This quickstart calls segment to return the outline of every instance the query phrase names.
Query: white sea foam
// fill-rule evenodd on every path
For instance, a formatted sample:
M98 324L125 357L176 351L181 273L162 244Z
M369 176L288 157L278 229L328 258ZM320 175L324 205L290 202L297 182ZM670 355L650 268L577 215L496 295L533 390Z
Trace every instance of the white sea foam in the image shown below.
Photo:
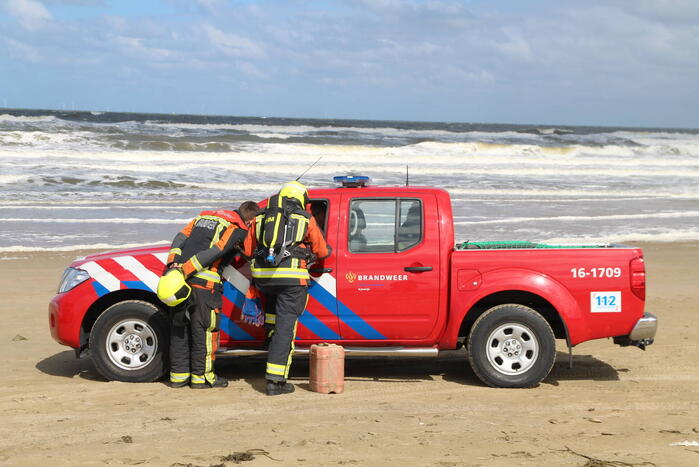
M181 210L184 205L164 205L154 204L141 206L124 204L123 201L114 202L119 204L111 205L102 201L92 203L100 204L100 206L85 205L92 202L78 202L74 203L70 202L45 204L41 205L15 201L2 204L0 210L5 210L9 209L30 211L39 210L101 210L116 209L139 210ZM190 205L190 200L187 200L187 204ZM207 203L214 200L206 200Z
M473 221L455 221L454 225L474 225L497 224L505 224L529 222L574 222L578 221L593 222L593 221L604 222L611 220L668 219L691 218L699 217L699 211L682 211L680 212L666 212L635 214L607 215L581 216L559 216L537 217L513 217L502 219L493 219Z
M601 198L615 199L618 198L658 198L681 199L699 199L699 192L694 191L690 192L680 191L676 192L653 190L618 190L598 189L598 188L587 190L563 189L553 189L549 190L541 189L477 189L445 188L452 195L471 195L480 196L489 195L493 197L498 197L502 195L510 196L535 197L539 196L549 198L571 198L575 199L580 197Z
M660 164L648 166L633 167L629 164L620 164L613 168L591 167L596 164L589 163L587 167L581 165L563 164L558 167L552 163L546 164L546 167L534 167L534 163L530 162L523 167L500 167L471 165L467 167L462 166L439 166L413 165L409 171L415 175L451 175L455 174L470 175L531 176L548 176L552 178L559 178L568 176L587 175L598 177L623 176L699 177L699 169L690 169L679 167L672 169L662 168ZM279 160L279 165L269 164L247 164L237 163L233 166L228 162L211 162L204 164L185 164L173 166L166 166L147 164L131 165L86 163L74 165L70 164L60 165L108 171L135 172L143 174L183 173L202 168L218 168L235 172L264 174L273 171L285 171L289 173L300 173L307 168L308 164L288 163L283 164ZM328 174L349 173L357 170L355 162L332 163L318 164L313 168L314 174ZM405 165L401 161L391 165L374 164L366 167L366 171L399 174L405 173Z
M50 150L18 152L11 150L0 150L0 154L20 167L32 167L32 163L40 163L62 167L113 170L175 173L199 168L216 167L255 172L273 169L304 168L322 156L321 162L312 170L333 170L338 164L356 171L358 166L370 169L376 167L381 170L388 166L393 170L404 170L406 163L416 170L431 172L457 170L464 172L475 170L507 170L524 168L531 171L544 170L588 170L590 174L595 171L603 174L610 170L619 175L639 173L647 169L660 170L658 174L671 176L683 173L699 174L699 159L695 157L669 157L658 155L639 158L623 157L616 153L615 157L576 153L574 148L529 148L518 146L491 149L487 146L481 149L454 143L440 148L424 146L427 142L415 145L396 148L384 148L311 145L260 145L252 151L215 153L208 152L178 153L143 151L124 152L120 151L106 151L98 153L90 151L62 151Z
M75 218L0 218L0 222L53 223L77 223L100 224L185 224L191 220L190 218L178 219L127 218L85 218L81 219Z
M574 236L549 238L544 240L546 243L557 244L592 244L607 243L638 242L661 242L665 243L672 242L690 242L699 241L699 230L695 229L689 229L687 230L667 230L654 233L624 232L617 233L601 236Z
M159 200L147 200L148 205L138 206L145 201L141 199L86 199L65 200L63 196L61 199L43 200L46 209L62 209L73 206L77 209L81 209L86 206L89 209L109 209L122 207L132 209L164 209L170 207L175 208L193 206L218 206L223 202L236 201L229 198L196 198L190 197L182 200L182 205L163 205L157 204ZM29 202L25 200L18 200L15 199L3 201L3 208L12 206L20 209L25 208L30 209L35 201ZM176 199L182 199L177 196L177 192L172 192L173 197L162 202L171 203Z
M0 184L12 184L27 180L28 178L27 176L21 175L4 175L0 174Z
M354 127L340 126L282 125L234 124L209 124L175 123L151 121L147 121L146 124L159 127L174 129L201 130L205 131L214 130L223 130L241 132L263 137L283 137L287 138L323 134L353 134L374 135L378 137L419 138L457 138L467 136L474 138L486 136L532 138L537 136L523 133L511 132L454 131L431 129L404 129L387 126L383 127Z
M278 183L262 184L232 183L190 183L189 186L195 186L201 188L205 188L213 190L247 191L250 192L261 192L272 193L278 190L280 185Z
M6 114L2 114L0 117L0 122L52 122L58 119L54 116L17 116Z
M70 245L65 245L53 247L46 247L28 246L16 245L4 247L0 247L0 253L13 252L66 252L82 250L103 250L135 248L151 245L163 245L170 244L170 241L165 240L155 242L119 244L107 243L82 244Z

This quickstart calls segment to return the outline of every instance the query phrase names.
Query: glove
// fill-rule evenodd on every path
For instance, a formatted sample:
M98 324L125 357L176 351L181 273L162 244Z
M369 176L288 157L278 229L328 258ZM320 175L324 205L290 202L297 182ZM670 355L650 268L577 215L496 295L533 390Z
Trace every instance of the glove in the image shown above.
M261 303L262 297L258 289L251 284L246 293L244 302L241 313L241 318L243 322L258 327L264 324L264 314Z

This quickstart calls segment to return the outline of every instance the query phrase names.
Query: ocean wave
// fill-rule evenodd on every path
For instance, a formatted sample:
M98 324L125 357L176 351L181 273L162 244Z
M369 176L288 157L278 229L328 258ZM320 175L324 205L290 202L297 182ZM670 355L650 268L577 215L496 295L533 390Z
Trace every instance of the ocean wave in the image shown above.
M570 134L574 133L574 131L570 129L554 128L537 128L533 131L535 131L540 134L545 135L561 135Z
M0 173L0 184L15 184L24 181L25 181L30 177L23 175L1 175Z
M587 190L571 189L508 189L488 188L480 189L476 188L472 189L458 188L444 188L449 192L451 196L458 195L490 196L496 198L503 195L510 196L526 197L537 196L549 198L570 198L575 199L584 197L602 199L633 199L638 198L699 199L699 192L694 191L690 192L683 191L673 192L648 189L630 190L592 189Z
M235 164L251 164L262 167L310 164L322 157L317 167L333 164L350 164L353 168L387 164L411 165L417 168L433 166L449 168L484 167L564 167L568 168L583 167L603 169L607 167L623 168L654 167L660 168L677 167L684 169L699 169L699 158L690 156L669 156L657 153L633 151L629 148L543 147L528 145L517 145L474 143L437 143L432 142L398 147L341 146L285 144L265 144L247 145L244 151L204 152L193 153L149 151L106 151L96 152L82 148L78 151L56 150L42 150L18 151L0 149L3 159L14 164L27 164L33 161L40 163L62 163L86 167L111 165L117 162L139 163L123 167L139 167L144 164L159 165L163 171L174 171L183 164L188 167L214 165L228 165L235 170Z
M129 218L0 218L0 222L15 222L38 223L68 223L73 224L77 223L96 224L183 224L187 224L192 218L175 219Z
M177 204L154 204L146 205L124 204L124 201L114 201L111 205L107 202L103 201L92 202L70 201L62 203L46 203L42 205L29 203L22 201L15 201L16 205L9 202L5 202L0 207L0 211L5 210L25 210L29 211L40 210L111 210L119 209L134 210L155 210L159 211L168 210L180 210L189 206L191 202L188 198L187 205ZM88 204L99 204L97 205L86 205Z
M680 164L647 163L643 164L614 163L604 167L594 163L563 163L565 164L524 162L520 164L502 163L494 160L450 165L442 163L438 165L423 163L406 164L404 160L389 160L390 165L382 164L378 160L371 164L367 161L364 165L365 172L403 174L408 164L411 175L484 175L520 177L524 176L535 177L547 176L551 179L589 175L596 178L641 176L690 178L699 176L699 163L693 168ZM228 173L240 175L251 174L262 176L271 172L295 174L302 173L310 164L267 159L264 165L257 162L253 160L191 162L178 164L156 164L149 161L138 164L106 163L100 161L66 162L50 164L54 167L68 170L80 168L92 171L98 170L113 174L119 172L155 177L162 180L162 174L179 174L184 175L214 169L221 169L217 176ZM356 161L328 160L315 165L312 173L334 175L357 171ZM185 182L179 179L168 181L175 186Z
M288 137L296 136L331 135L335 136L355 134L375 135L389 137L440 138L451 138L466 135L474 136L487 134L491 135L496 134L502 135L506 132L461 131L430 129L421 129L399 128L389 125L372 127L333 125L274 125L239 123L184 123L153 121L145 121L146 124L165 128L195 130L224 130L257 135L284 135ZM512 136L519 135L516 131L507 132Z
M152 245L166 245L171 243L167 240L161 240L163 241L140 243L129 243L125 244L103 243L65 245L50 247L42 247L17 245L0 247L0 253L37 252L67 252L87 250L93 251L96 250L115 250L120 249L135 248Z
M58 120L55 116L51 115L29 116L18 116L7 114L2 114L0 117L0 122L17 122L21 123L36 122L54 122Z
M685 163L688 158L695 161L699 153L699 138L695 135L680 140L639 139L628 144L608 144L604 141L590 145L576 140L559 141L555 144L535 138L530 141L510 141L516 136L504 132L495 137L470 132L469 140L451 140L434 135L430 137L416 137L410 141L384 141L384 145L373 145L369 139L363 144L353 144L363 140L354 136L349 139L338 138L336 142L320 141L310 138L302 142L282 142L300 135L276 131L251 133L256 139L222 137L190 138L181 135L149 136L139 135L102 133L85 129L65 131L41 131L33 129L0 132L0 147L5 146L28 153L34 150L47 151L50 155L79 158L82 153L90 157L121 153L132 158L170 159L174 158L213 159L217 157L236 158L260 154L311 157L316 154L328 157L388 157L454 159L499 157L512 162L519 160L533 162L539 159L559 163L573 161L626 161L631 162L656 161ZM263 141L275 139L282 141Z
M225 183L227 182L213 183L202 182L200 183L191 183L187 185L191 187L204 188L214 190L239 191L247 191L273 193L279 190L280 184L278 183L259 184L239 183Z
M699 211L684 211L680 212L665 212L634 214L608 215L578 216L569 216L527 217L516 217L501 219L494 219L471 221L455 221L454 225L474 225L497 224L505 224L529 222L574 222L578 221L593 222L603 222L611 220L632 220L655 219L668 219L691 218L699 217Z
M622 232L599 236L580 236L554 237L545 239L542 241L553 244L566 244L570 245L581 244L618 243L629 242L659 242L666 243L699 241L699 230L693 229L685 230L668 230L656 232Z

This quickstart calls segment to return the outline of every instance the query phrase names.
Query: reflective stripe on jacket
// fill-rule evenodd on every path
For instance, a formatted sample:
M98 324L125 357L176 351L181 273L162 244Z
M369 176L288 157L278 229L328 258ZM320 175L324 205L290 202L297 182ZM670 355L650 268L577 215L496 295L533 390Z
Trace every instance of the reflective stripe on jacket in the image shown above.
M182 270L190 285L207 288L212 288L221 283L219 271L223 258L236 252L236 245L242 244L247 233L245 224L237 212L233 211L217 210L219 211L205 211L193 220L174 238L168 258L167 264L183 262Z

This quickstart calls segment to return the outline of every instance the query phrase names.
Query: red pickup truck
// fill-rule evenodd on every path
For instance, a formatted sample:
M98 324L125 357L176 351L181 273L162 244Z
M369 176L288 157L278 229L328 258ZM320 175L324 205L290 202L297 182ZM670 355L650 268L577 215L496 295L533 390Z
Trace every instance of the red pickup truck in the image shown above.
M307 309L299 320L296 354L307 352L311 343L332 342L344 346L348 355L435 356L441 351L467 347L472 369L485 384L500 387L532 387L547 376L555 360L555 339L565 339L569 348L587 340L610 337L619 345L634 345L643 348L653 342L658 320L645 311L645 270L642 249L618 245L561 247L527 242L464 242L455 245L451 202L447 191L426 187L373 187L354 182L350 181L337 188L310 190L312 210L333 249L332 256L312 266ZM163 269L168 247L160 246L100 253L75 260L65 272L48 310L51 335L60 343L74 348L78 356L89 354L97 370L108 379L126 381L155 381L166 371L169 327L166 309L154 292ZM242 323L240 310L249 281L249 270L241 259L224 269L224 301L219 354L244 355L263 353L263 329Z

